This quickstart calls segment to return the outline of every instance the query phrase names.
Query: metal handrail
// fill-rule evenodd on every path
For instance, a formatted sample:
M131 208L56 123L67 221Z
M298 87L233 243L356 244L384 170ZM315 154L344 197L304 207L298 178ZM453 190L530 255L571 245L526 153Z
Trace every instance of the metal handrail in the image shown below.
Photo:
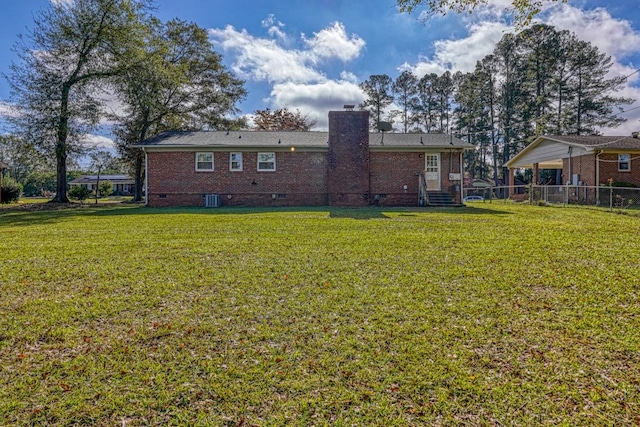
M429 204L429 198L427 189L427 185L426 181L425 172L421 172L419 176L419 206L428 206Z

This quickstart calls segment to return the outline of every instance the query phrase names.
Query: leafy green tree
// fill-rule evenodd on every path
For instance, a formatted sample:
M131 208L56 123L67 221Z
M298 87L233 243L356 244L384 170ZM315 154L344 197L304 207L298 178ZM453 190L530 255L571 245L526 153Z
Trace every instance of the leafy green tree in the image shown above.
M392 84L392 91L396 98L397 104L402 108L401 112L403 120L404 129L404 133L407 133L410 120L410 113L416 109L418 100L417 98L418 90L418 79L411 71L404 70Z
M27 177L32 173L47 170L51 168L51 162L39 151L32 144L13 135L2 135L0 138L0 161L8 165L6 173L21 183L24 183Z
M103 187L100 180L103 171L113 167L115 160L111 154L107 151L103 150L99 150L94 152L90 154L91 162L90 169L97 172L96 184L95 199L95 203L98 204L98 198L105 195L102 191ZM112 184L110 181L106 187L110 195L112 189Z
M135 53L137 66L128 69L117 81L117 92L125 107L124 113L114 117L116 124L114 131L119 152L128 162L133 172L135 181L135 201L141 200L144 168L144 156L142 151L132 146L150 137L167 130L232 129L244 126L244 121L230 118L238 110L236 104L247 95L242 81L234 77L230 71L222 65L221 56L215 52L205 30L194 24L176 20L163 24L155 19L147 29L147 45Z
M75 0L71 2L54 2L47 8L36 13L34 19L34 27L15 47L19 60L11 64L11 72L8 78L12 91L12 99L18 110L10 119L18 135L31 142L47 156L55 159L57 172L56 195L53 201L67 202L67 156L81 150L83 137L97 126L101 115L101 101L99 95L106 80L119 74L129 65L131 45L142 43L141 31L148 0Z
M623 83L623 78L607 78L612 60L589 43L580 40L570 31L559 31L549 25L535 25L515 35L506 34L491 54L479 61L474 72L465 75L460 85L455 85L455 124L460 134L466 134L469 142L476 145L476 151L465 153L472 176L485 178L491 175L496 182L508 175L502 166L538 134L596 134L601 128L618 126L624 119L615 114L615 108L633 102L627 98L614 96Z
M371 128L376 129L378 125L383 118L386 109L395 100L391 92L391 87L393 82L392 78L385 74L381 75L373 75L358 86L364 93L367 99L358 106L363 110L369 111L371 120Z
M23 181L24 195L29 197L38 196L42 196L46 194L54 194L56 187L56 175L55 171L37 171L28 175Z
M527 103L524 89L527 76L525 71L526 67L523 57L519 52L516 35L506 34L495 47L492 55L494 64L500 79L498 99L499 104L498 109L499 130L501 135L502 149L502 158L499 164L504 164L524 147L524 141L532 134L530 119L527 115L527 109L523 108ZM508 171L503 169L503 176L508 177Z
M633 99L611 95L621 88L626 79L622 76L611 78L606 77L612 65L611 58L603 53L599 52L598 48L585 41L576 41L571 47L568 53L571 77L566 83L567 89L566 106L564 111L570 112L557 120L567 124L566 133L581 135L596 134L599 128L606 127L616 127L626 120L618 115L613 110L622 111L623 106L633 103Z
M300 111L292 112L285 108L271 110L267 108L267 109L255 111L254 120L256 130L273 130L308 131L316 125L317 121L312 119L307 115L303 115Z
M441 76L439 76L435 83L436 106L438 117L439 127L438 132L448 132L449 128L450 113L452 108L451 103L454 95L455 89L453 78L449 71L445 71Z
M437 100L435 87L439 76L435 73L425 74L425 75L419 79L417 86L417 100L413 110L412 121L414 123L420 128L429 133L433 131L435 127L437 106Z
M449 12L462 13L471 13L479 4L487 4L489 0L397 0L400 12L412 12L417 6L424 6L428 8L427 16L440 15L445 15ZM536 14L539 13L544 2L543 0L511 0L511 7L506 7L515 13L515 24L520 27L528 25ZM547 1L566 3L568 0L549 0Z

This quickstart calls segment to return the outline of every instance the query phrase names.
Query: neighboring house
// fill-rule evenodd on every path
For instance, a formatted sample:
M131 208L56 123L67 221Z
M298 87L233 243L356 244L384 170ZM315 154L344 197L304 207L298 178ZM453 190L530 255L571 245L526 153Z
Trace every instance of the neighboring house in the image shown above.
M134 179L127 175L100 175L100 182L109 181L113 184L113 195L132 195L134 192ZM98 180L98 175L85 175L77 178L69 182L69 186L84 186L95 192Z
M463 151L474 147L446 134L422 134L370 133L368 111L335 111L329 113L329 132L226 131L204 132L166 132L139 144L146 154L146 203L150 206L296 206L364 206L372 204L403 206L418 206L421 200L428 205L429 196L443 193L456 202L460 202Z
M632 136L543 136L539 137L505 164L510 170L510 183L514 182L515 169L528 168L533 170L534 183L543 185L540 174L541 170L555 170L553 183L559 185L578 185L593 186L608 185L609 181L630 183L640 186L640 140L635 132Z
M5 163L0 162L0 188L2 188L3 183L2 185L4 174L4 170L8 168L8 165L4 164ZM0 203L2 200L1 194L0 193Z

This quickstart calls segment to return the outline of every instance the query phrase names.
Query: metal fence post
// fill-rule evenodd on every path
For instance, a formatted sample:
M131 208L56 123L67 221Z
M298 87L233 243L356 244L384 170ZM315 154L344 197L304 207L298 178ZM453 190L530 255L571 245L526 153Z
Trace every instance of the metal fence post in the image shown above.
M609 199L610 211L611 213L613 210L613 186L610 185L610 195Z

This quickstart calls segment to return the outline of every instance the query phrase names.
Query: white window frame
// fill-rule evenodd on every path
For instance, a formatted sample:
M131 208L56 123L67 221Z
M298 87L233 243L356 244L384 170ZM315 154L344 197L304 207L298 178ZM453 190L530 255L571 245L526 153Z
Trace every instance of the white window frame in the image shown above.
M257 171L262 172L276 172L276 152L257 152ZM270 168L261 167L261 164L266 164L271 162L274 167ZM261 157L265 156L269 156L273 160L265 160L263 158L261 162Z
M626 153L620 153L622 154L618 154L618 171L623 172L630 172L631 170L631 159L630 154ZM622 164L626 164L626 168L622 168L621 166Z
M230 152L229 157L229 170L233 172L234 171L243 171L243 153L241 152ZM234 162L236 165L236 167L234 167Z
M214 171L214 153L212 152L196 152L195 155L195 170L199 172L203 171L206 172ZM210 162L212 167L208 168L203 168L199 167L200 163L209 163L209 161L204 161L200 160L200 156L205 156L203 155L210 156L211 160Z

